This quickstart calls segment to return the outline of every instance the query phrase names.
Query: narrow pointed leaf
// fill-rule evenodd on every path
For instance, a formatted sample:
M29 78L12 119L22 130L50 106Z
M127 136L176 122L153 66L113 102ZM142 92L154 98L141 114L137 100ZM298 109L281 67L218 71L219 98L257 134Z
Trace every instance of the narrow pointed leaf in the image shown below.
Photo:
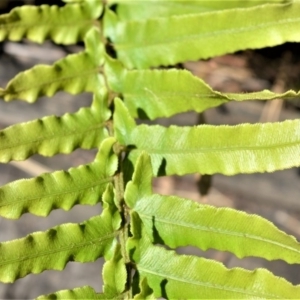
M125 266L126 265L122 266L122 260L119 255L119 251L115 251L118 249L118 243L111 248L111 249L107 256L108 262L104 266L104 274L103 278L106 286L106 291L102 294L96 293L91 287L87 286L82 287L71 290L63 290L52 294L40 296L37 299L82 299L122 299L121 294L117 293L115 289L111 289L107 287L120 287L125 284L127 276ZM108 184L104 193L103 194L103 201L104 215L110 216L112 228L116 230L119 229L121 222L121 217L119 212L117 208L114 203L114 196L112 184ZM120 276L117 281L114 275Z
M64 91L73 94L78 94L84 91L91 92L95 91L100 86L104 87L104 79L100 72L100 65L104 62L103 57L103 49L100 41L97 49L95 44L99 41L99 32L96 30L91 30L86 38L87 50L79 53L70 55L58 61L53 66L43 65L38 65L29 70L20 73L8 83L5 89L0 89L0 96L6 101L17 99L24 100L31 103L36 101L40 96L52 96L59 91Z
M223 251L230 251L240 258L247 256L256 256L271 260L281 259L289 263L296 263L300 264L300 245L294 237L288 235L277 228L272 223L265 219L256 215L252 215L236 210L228 208L218 208L173 196L163 196L151 193L152 168L149 156L144 152L139 158L135 168L133 179L127 186L125 193L125 200L128 206L138 213L144 224L148 234L152 235L161 242L173 248L191 245L204 250L211 248Z
M124 259L121 252L120 244L116 244L113 254L105 263L102 270L104 287L103 285L103 291L105 295L110 295L110 298L116 297L124 292L127 278L127 273ZM111 218L114 228L119 228L122 221L119 210L115 204L115 192L112 184L109 184L103 196L104 207L110 211Z
M235 8L242 8L255 6L260 5L267 3L281 3L285 1L281 0L269 1L262 0L258 0L254 1L250 0L239 1L241 0L221 1L202 1L197 0L187 1L188 0L182 1L171 0L163 1L158 0L151 1L147 1L113 0L112 3L118 3L117 9L117 13L118 17L122 20L142 20L148 18L166 17L170 17L176 15L182 15L200 13L207 12L215 10L219 10Z
M123 259L120 246L119 243L116 247L114 255L111 260L108 261L104 264L103 269L103 276L104 286L103 290L104 294L117 295L119 295L123 293L125 289L125 286L127 278L127 274L124 257Z
M186 299L294 299L300 297L300 286L294 286L283 278L277 277L265 269L257 269L252 272L238 268L230 269L225 268L223 264L215 261L189 256L178 256L172 251L167 251L160 247L151 246L141 252L141 259L137 263L137 267L141 275L146 277L156 297L162 297L170 299L178 299L183 297Z
M13 160L23 160L34 154L38 153L45 156L52 156L58 153L69 153L79 147L86 149L90 149L99 146L102 140L108 136L108 132L105 128L106 124L105 122L110 116L110 112L107 107L107 97L105 93L97 93L94 94L94 100L91 108L84 108L73 114L66 114L61 117L52 116L41 119L12 126L0 131L0 139L1 143L0 150L0 162L7 162Z
M227 175L242 173L267 172L295 167L300 165L300 120L261 124L245 124L234 126L219 126L203 125L192 127L183 127L171 126L167 128L158 125L154 126L141 125L134 127L133 121L128 112L121 101L115 101L116 109L114 117L115 133L117 140L131 148L129 159L134 163L143 151L147 152L151 157L154 174L181 175L191 173L211 174L220 173Z
M39 232L33 233L24 238L7 242L0 243L0 280L5 283L12 282L29 274L30 273L37 274L49 269L58 270L63 270L69 261L84 262L90 262L110 252L115 242L115 230L112 226L109 213L105 215L94 217L80 224L65 224L57 226L44 232Z
M156 297L162 297L168 299L272 299L295 299L300 297L300 286L294 286L283 278L277 277L265 269L257 269L253 271L248 271L240 268L228 269L221 263L211 260L190 256L182 255L178 255L173 251L168 251L161 247L152 245L150 239L145 230L141 220L133 213L133 237L128 244L128 250L136 264L141 277L146 277L149 285L154 291Z
M103 6L101 0L95 0L91 1L82 1L82 3L72 3L63 7L43 5L41 6L24 6L15 8L8 14L0 15L0 41L7 39L14 41L19 41L25 38L35 42L42 43L47 39L51 39L58 44L73 44L79 41L82 41L88 31L97 24L95 20L101 15Z
M105 33L114 44L119 59L129 68L147 68L151 66L170 65L189 60L206 59L212 57L250 48L255 49L282 44L286 42L300 42L300 17L299 19L300 1L293 1L282 4L268 4L242 9L217 11L188 15L132 21L120 21L112 12L105 14Z
M115 111L113 119L114 123L115 135L119 143L126 145L128 145L127 141L130 134L130 133L134 131L136 127L136 124L134 120L130 115L128 110L120 98L115 98L114 103L116 108Z
M113 176L117 168L117 158L112 149L112 145L116 142L112 137L104 141L95 162L75 168L72 168L68 171L59 171L52 173L42 175L32 179L19 180L8 184L0 188L0 215L6 218L17 219L23 214L27 212L40 216L46 216L54 209L60 208L66 210L70 210L74 205L79 204L94 205L101 200L101 196L105 189L108 183L113 181Z
M78 112L71 114L67 113L61 117L51 116L29 122L17 124L0 131L0 162L5 163L14 160L23 160L34 154L39 154L45 156L52 156L58 153L68 154L78 148L89 149L99 147L101 143L108 135L106 128L106 121L110 115L110 111L101 103L106 102L100 95L95 95L95 101L101 102L89 108L81 108ZM102 111L96 110L101 107Z
M108 183L102 197L103 207L104 211L106 209L110 214L111 220L113 227L117 229L119 228L122 221L121 215L119 210L115 203L115 195L112 183ZM113 260L113 254L114 256L116 251L114 250L111 257L107 258ZM103 156L102 158L98 156L98 159L103 159Z
M118 299L116 298L111 298L110 295L96 293L96 292L92 287L88 286L82 286L84 287L77 288L70 290L64 290L56 292L51 294L40 296L36 299L39 300L48 300L46 299L53 300L53 299L60 300L64 300L66 299L71 300L84 299L113 299Z
M111 89L116 92L122 94L125 104L133 117L145 117L145 115L150 119L154 119L160 117L169 117L175 114L190 111L202 112L209 108L215 107L230 101L261 100L286 99L300 97L300 92L290 91L278 94L267 90L259 92L238 94L228 93L222 93L215 91L203 81L186 70L178 70L174 69L168 70L125 70L120 62L106 59L105 72Z
M260 257L269 260L274 260L281 259L291 264L295 263L300 264L300 245L293 236L288 235L274 226L274 224L263 218L256 215L251 215L240 211L227 208L216 208L212 206L199 204L193 201L173 196L163 196L154 194L154 195L140 198L132 209L138 212L150 234L154 230L157 237L167 245L173 248L192 245L203 250L212 249L231 252L240 258L252 256Z

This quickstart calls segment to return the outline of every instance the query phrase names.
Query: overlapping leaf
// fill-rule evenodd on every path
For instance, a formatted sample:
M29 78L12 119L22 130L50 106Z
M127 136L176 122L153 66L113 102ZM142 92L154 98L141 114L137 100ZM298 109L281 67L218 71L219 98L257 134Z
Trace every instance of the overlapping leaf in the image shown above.
M287 42L299 42L300 19L299 15L300 1L291 1L284 4L269 4L236 10L227 10L171 17L129 21L121 21L111 12L105 14L105 33L113 42L119 59L129 68L147 68L153 66L170 65L189 60L204 59L249 48L254 49L278 45Z
M269 172L294 167L300 165L300 121L298 120L275 123L257 124L245 124L234 126L219 126L203 125L192 127L185 127L171 126L167 128L158 125L154 126L141 125L137 127L121 100L115 99L116 109L114 116L114 123L117 140L131 148L129 159L134 163L143 150L151 156L154 174L176 174L181 175L191 173L211 174L218 173L229 175L240 173Z
M140 282L140 293L136 294L134 298L135 299L145 300L156 299L152 289L149 287L146 276L145 278L144 277Z
M229 9L234 8L242 8L255 6L264 4L269 3L281 3L285 1L279 0L272 1L258 0L254 1L250 0L238 1L240 0L222 1L212 1L186 0L182 1L178 0L168 0L162 1L158 0L146 1L116 0L111 0L110 3L118 3L117 10L118 17L122 20L141 20L149 18L158 17L170 17L176 15L182 15L200 13L212 11L217 10Z
M92 92L104 85L104 79L100 72L100 67L104 61L104 52L102 43L100 41L99 31L93 28L87 35L85 40L86 46L86 50L77 54L70 55L58 61L53 66L42 65L38 65L29 70L20 73L8 83L5 89L0 89L0 95L6 102L15 99L21 99L33 103L38 97L45 96L49 97L53 95L58 91L64 91L73 94L77 94L85 91Z
M112 147L115 141L112 137L104 141L94 163L73 168L68 171L59 171L48 174L44 174L33 179L21 180L10 183L0 188L0 215L6 218L17 219L24 213L29 212L36 215L42 216L46 216L54 209L60 208L65 210L69 210L76 204L84 204L93 205L97 203L101 200L101 196L109 182L112 182L114 174L117 168L117 157L113 154Z
M63 7L43 5L44 6L28 6L18 7L14 9L8 14L0 15L0 41L7 39L14 41L19 41L25 38L35 42L42 43L47 39L51 39L55 42L61 44L73 44L79 41L82 41L86 34L92 27L97 26L97 22L95 20L101 15L103 7L101 0L89 0L78 3L74 3L66 5Z
M227 208L218 208L173 196L163 196L150 193L151 188L152 170L149 156L144 153L140 157L136 166L132 182L127 185L125 196L125 200L128 206L138 213L149 235L153 235L157 240L173 248L191 245L204 250L211 248L223 251L230 251L240 258L248 256L255 256L264 258L270 260L282 259L289 263L296 263L300 264L300 245L295 238L286 234L277 228L270 222L256 215L251 215L240 211Z
M37 300L45 300L47 299L52 300L50 299L62 300L69 299L67 300L84 299L93 299L97 300L100 299L106 300L104 299L119 299L117 298L111 298L110 295L96 293L96 292L92 287L88 286L82 286L84 287L77 288L70 290L64 290L50 294L41 296L38 297Z
M266 90L259 92L238 94L226 93L222 93L215 91L202 80L185 70L178 70L174 69L168 70L125 70L120 62L106 59L105 71L110 88L114 91L121 94L128 109L133 117L146 117L153 119L160 117L168 117L178 113L190 111L202 112L209 108L215 107L230 101L261 100L266 100L296 98L300 96L300 92L290 91L279 94Z
M127 278L127 273L124 259L122 256L121 252L120 245L117 245L115 251L114 255L111 260L108 261L104 264L103 269L103 277L104 285L103 290L104 294L109 295L116 297L124 292Z
M147 234L141 220L136 213L132 213L133 237L129 241L127 246L128 250L136 264L141 277L146 277L149 285L154 291L156 297L162 297L168 299L179 299L184 297L186 299L290 299L300 298L300 286L294 286L282 278L277 277L265 269L257 269L254 271L248 271L238 268L228 269L221 263L211 260L190 256L182 255L178 255L173 251L168 251L161 247L152 245L151 240Z

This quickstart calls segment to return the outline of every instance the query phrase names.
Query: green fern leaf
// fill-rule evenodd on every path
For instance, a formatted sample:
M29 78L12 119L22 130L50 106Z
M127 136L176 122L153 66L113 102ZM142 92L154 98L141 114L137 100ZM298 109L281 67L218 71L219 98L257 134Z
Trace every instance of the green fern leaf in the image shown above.
M8 184L0 188L0 215L6 218L17 219L23 214L27 212L40 216L46 216L54 209L60 208L66 210L70 210L74 205L78 204L95 205L101 200L101 196L105 189L108 183L113 181L113 176L117 168L117 156L112 152L112 147L115 142L114 138L109 138L104 141L96 158L95 162L75 168L72 168L68 171L59 171L48 174L44 174L35 178L16 181Z
M14 160L23 160L34 154L39 154L45 156L52 156L58 153L62 153L67 154L73 151L77 148L89 149L98 147L101 143L108 135L106 128L106 121L110 116L110 112L105 105L104 100L99 95L95 95L94 105L89 108L83 108L73 114L66 114L61 117L51 116L29 122L17 124L0 131L0 139L1 143L0 150L0 162L5 163Z
M50 39L59 44L73 44L79 41L82 41L88 31L93 27L98 25L95 20L101 15L103 8L102 2L99 0L95 0L91 1L82 1L82 3L74 3L66 5L63 7L43 5L41 6L26 6L14 8L10 13L0 16L0 41L7 39L14 41L19 41L25 38L38 43L43 43L46 39Z
M168 70L126 70L119 61L106 58L105 71L111 89L116 92L122 94L125 104L133 117L141 117L146 116L152 120L159 117L169 117L175 114L190 111L202 112L209 108L215 107L230 101L263 100L284 99L296 98L300 96L300 92L290 91L279 94L266 90L259 92L239 94L225 93L216 92L203 81L186 70L178 70L174 69Z
M237 210L226 208L216 208L212 206L200 204L189 200L173 196L163 196L150 193L151 188L152 170L150 158L145 152L139 157L133 177L133 181L127 185L125 193L125 200L128 206L139 214L149 235L153 235L157 240L173 248L191 245L204 250L211 248L223 251L230 251L240 258L248 256L256 256L271 260L281 259L289 263L296 263L300 264L300 245L295 238L286 234L278 229L270 222L265 219L255 215L250 215Z
M43 232L36 232L31 234L24 238L6 242L0 243L0 281L7 282L12 282L31 273L37 274L47 269L62 270L69 261L86 262L93 261L103 255L107 260L111 259L117 244L116 237L122 221L120 213L114 203L112 185L108 185L103 196L103 213L79 224L66 224L60 225Z
M121 21L111 12L105 13L105 33L114 44L119 59L129 68L145 68L163 65L173 65L179 62L190 60L206 59L212 57L250 48L254 49L278 45L287 42L299 42L300 21L299 16L300 4L298 0L284 4L267 4L244 9L219 11L206 13L132 21Z
M98 294L92 287L88 286L82 286L84 287L77 288L70 290L64 290L50 294L41 296L35 299L38 300L48 300L46 299L53 300L53 299L60 300L64 300L69 299L67 300L87 299L85 300L91 299L95 300L104 299L102 300L111 299L121 299L119 298L112 298L111 295L103 294Z
M115 299L123 299L122 295L118 293L118 290L123 290L125 286L127 275L124 262L120 254L119 249L119 245L115 244L110 251L110 255L106 255L108 260L104 266L103 273L103 279L105 284L104 289L105 292L101 294L96 293L91 287L87 286L82 287L71 290L64 290L51 294L38 297L39 300L46 299ZM113 188L111 184L109 184L103 196L104 210L103 214L107 214L111 219L112 227L116 230L118 229L121 223L121 217L119 212L117 208L114 203L114 195Z
M37 274L49 269L58 270L63 270L69 261L84 262L90 262L110 252L115 242L116 229L112 227L111 220L109 215L97 216L80 224L65 224L57 226L44 232L39 232L33 233L24 238L7 242L0 243L1 254L0 252L0 280L5 283L12 282L29 274L30 273Z
M123 293L124 292L127 278L127 273L124 259L122 256L121 252L120 245L117 245L115 251L113 258L105 263L102 270L103 274L103 278L104 284L103 290L104 294L111 295L119 295Z
M269 3L282 3L282 0L274 0L270 1L262 0L258 0L254 1L250 0L246 0L240 1L241 0L221 1L205 1L201 0L183 1L170 0L164 1L141 1L115 0L111 0L110 3L117 3L117 14L120 20L141 20L156 17L170 17L176 15L182 15L200 13L218 10L237 8L242 8L255 6L264 4Z
M155 227L155 234L167 245L173 248L191 245L203 250L212 249L224 251L229 251L240 258L251 256L261 257L270 260L274 260L281 259L291 264L295 263L300 264L300 245L293 236L288 235L280 230L267 220L256 215L250 215L240 211L227 208L216 208L212 206L199 204L190 200L171 196L152 195L141 199L131 208L138 212L150 234Z
M149 285L154 291L156 297L162 297L168 299L179 299L184 297L184 299L290 299L300 298L300 286L294 286L283 278L277 277L265 269L257 269L253 271L247 271L240 268L228 269L221 263L211 260L191 256L181 255L177 255L174 251L166 250L161 247L152 245L150 239L145 230L141 220L136 213L132 213L132 224L133 238L130 239L127 246L133 260L136 262L137 268L141 277L146 277Z
M171 126L167 128L158 125L154 126L141 125L136 126L127 109L120 100L115 100L116 109L114 115L115 134L118 141L131 148L129 158L134 164L143 150L151 156L154 175L169 175L176 174L180 175L198 172L202 174L208 174L221 173L227 175L232 175L240 173L269 172L294 167L300 165L300 157L294 154L300 151L300 120L261 124L243 124L235 126L219 126L203 125L192 127L183 127Z
M87 50L77 54L70 55L56 62L53 66L41 65L36 66L29 70L20 73L8 83L6 89L0 89L0 95L6 102L15 99L20 99L25 100L31 103L36 101L37 97L46 96L50 97L58 91L64 91L73 94L78 94L84 91L91 92L105 86L103 77L100 73L100 67L104 61L104 54L103 45L101 44L98 30L94 29L88 33L85 39Z

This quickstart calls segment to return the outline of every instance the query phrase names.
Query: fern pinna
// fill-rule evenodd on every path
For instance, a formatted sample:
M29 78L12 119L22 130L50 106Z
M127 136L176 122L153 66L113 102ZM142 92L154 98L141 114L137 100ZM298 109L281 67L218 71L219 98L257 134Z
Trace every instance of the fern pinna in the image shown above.
M25 160L33 154L51 156L61 153L68 154L78 148L90 149L97 148L98 153L92 163L7 184L0 189L0 213L3 218L18 219L25 213L46 217L54 209L70 210L74 205L93 205L102 202L103 213L79 224L63 224L42 232L37 232L20 239L0 243L0 281L10 283L31 273L39 273L49 269L62 270L69 261L91 262L102 256L106 261L102 270L104 283L102 292L97 292L88 286L55 292L39 299L147 299L160 298L191 299L228 298L233 299L300 298L300 288L264 269L249 271L240 268L228 269L221 263L196 256L175 254L175 248L190 245L206 250L211 248L222 251L228 251L240 258L254 256L272 260L280 259L292 264L300 264L300 245L295 238L281 231L262 217L227 208L218 208L173 196L164 196L152 193L151 182L153 176L196 173L233 175L240 173L271 172L300 165L300 120L263 124L242 124L235 126L220 126L202 125L191 127L148 125L137 125L135 119L145 117L152 120L192 110L199 113L230 101L287 99L299 97L299 92L289 91L279 94L266 90L252 93L234 94L219 93L186 70L155 68L173 65L189 60L205 59L249 48L261 48L300 40L300 1L185 1L65 0L65 6L25 6L17 8L0 17L0 39L15 41L26 39L39 43L49 39L58 44L70 45L84 40L85 50L65 57L50 66L38 65L14 77L0 92L2 99L6 101L17 99L32 103L42 96L50 97L59 91L77 94L84 92L93 93L93 104L74 113L68 113L60 117L51 116L12 126L0 131L0 161Z

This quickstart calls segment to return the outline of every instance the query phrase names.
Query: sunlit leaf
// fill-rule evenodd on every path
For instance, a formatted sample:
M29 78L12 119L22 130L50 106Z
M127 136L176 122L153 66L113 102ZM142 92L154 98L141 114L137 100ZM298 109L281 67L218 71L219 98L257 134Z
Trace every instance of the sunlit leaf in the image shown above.
M240 173L269 172L294 167L300 165L300 158L298 154L300 150L300 120L261 124L243 124L235 126L224 125L220 126L204 125L189 127L170 126L169 128L157 125L152 126L144 125L135 126L134 122L125 106L120 100L116 99L116 110L114 116L114 122L116 138L131 149L129 159L134 163L143 150L150 155L154 174L168 175L175 174L181 175L191 173L211 174L218 173L229 175Z
M162 65L166 66L189 60L207 59L212 57L250 48L255 49L282 44L286 42L299 42L300 21L299 17L300 1L290 1L283 4L268 4L236 10L227 10L179 16L128 21L122 21L111 12L105 14L105 33L114 44L119 59L129 68L145 68Z
M118 299L116 298L111 298L110 295L102 294L98 294L94 289L89 286L82 286L84 287L77 288L70 290L64 290L53 293L46 295L40 296L36 299L39 300L47 300L47 299L51 300L55 299L57 300L74 299L96 299L94 300L101 299Z
M86 44L86 51L70 55L58 61L51 66L45 65L38 65L26 71L20 73L9 82L5 89L0 89L0 97L7 101L18 99L24 100L31 103L36 101L39 97L44 96L52 97L57 91L64 91L73 94L78 94L84 91L93 92L98 88L105 85L103 76L100 73L100 66L104 63L103 46L100 41L99 30L93 29L88 34L85 40Z
M289 263L296 263L300 264L300 245L294 237L288 235L274 226L270 221L256 215L252 215L236 210L228 208L218 208L208 205L200 204L190 200L172 196L163 196L150 193L151 189L152 169L149 156L144 152L139 158L135 167L135 171L132 182L127 185L125 195L125 201L130 208L137 212L142 220L149 235L153 235L154 239L159 243L163 243L173 248L184 246L194 246L204 250L212 248L223 251L230 251L240 258L248 256L255 256L265 258L269 260L282 259Z
M153 119L160 117L169 117L175 114L190 111L202 112L209 108L215 107L230 101L265 100L299 98L300 92L290 91L283 93L276 93L266 90L258 92L246 93L222 93L215 91L207 84L204 81L185 70L169 69L171 70L126 70L120 62L107 58L105 68L108 81L112 90L122 95L125 104L133 117L146 117Z
M112 246L115 242L115 230L112 226L109 214L105 216L97 216L80 224L65 224L57 226L44 232L39 232L33 233L24 238L7 242L0 243L0 280L3 282L13 282L17 279L25 276L30 273L37 274L49 269L58 270L63 270L69 261L86 262L91 262L111 251Z
M89 149L99 147L101 143L108 135L106 128L106 122L110 115L110 111L107 109L105 96L95 95L92 107L88 108L81 108L78 112L71 114L66 114L61 117L51 116L29 122L16 124L0 131L0 161L3 163L13 160L23 160L34 154L39 154L45 156L52 156L58 153L68 154L78 148Z
M80 1L83 3L72 3L63 7L43 5L44 6L24 6L15 8L8 14L0 15L0 40L8 39L14 41L19 41L25 38L35 42L42 43L48 38L59 44L73 44L83 39L88 31L97 24L95 20L101 15L103 7L101 0L95 0L91 1Z
M221 263L211 260L191 256L181 255L177 255L174 251L166 250L159 246L152 245L151 241L144 228L141 221L137 215L133 213L133 235L128 244L128 250L136 264L141 277L146 277L149 285L154 291L156 297L162 297L168 299L264 299L294 299L300 297L300 286L294 286L283 278L277 277L265 269L257 269L253 271L247 271L240 268L228 269Z
M111 260L108 261L104 264L103 269L103 276L104 286L103 288L104 294L116 295L120 295L125 290L125 286L127 278L127 273L124 259L122 256L121 252L120 245L117 245L115 251L114 255Z
M41 216L46 216L54 209L60 208L65 210L69 210L76 204L96 205L101 200L101 196L105 189L108 183L113 181L113 176L117 168L117 158L112 149L112 145L116 142L112 137L104 141L95 161L95 162L75 168L72 168L68 171L59 171L52 173L42 175L32 179L19 180L8 184L0 188L0 215L6 218L16 219L26 212Z
M122 20L142 20L147 18L160 17L170 17L176 15L182 15L200 13L218 10L237 8L243 8L260 5L267 3L281 3L285 1L281 0L255 0L257 1L249 0L242 0L244 1L236 0L226 1L186 0L163 0L165 1L158 0L142 1L120 0L110 0L109 3L118 4L117 9L117 15Z

